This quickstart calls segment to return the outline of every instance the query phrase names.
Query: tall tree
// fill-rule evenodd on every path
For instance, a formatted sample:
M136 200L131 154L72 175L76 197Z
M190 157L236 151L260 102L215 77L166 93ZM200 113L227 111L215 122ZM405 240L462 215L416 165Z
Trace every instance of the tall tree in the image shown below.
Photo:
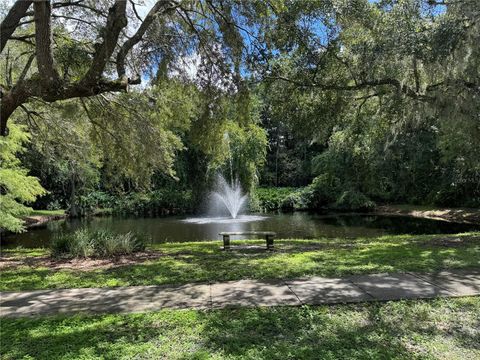
M234 81L240 81L240 65L244 53L243 38L250 33L241 23L254 22L257 16L268 11L269 5L259 1L245 2L233 0L224 1L216 0L157 0L143 19L134 1L120 0L98 1L84 0L53 2L46 0L29 1L17 0L5 16L0 26L1 54L8 57L9 43L20 42L26 45L26 49L16 60L14 65L23 64L14 81L10 78L0 85L1 96L0 115L0 135L7 134L7 123L13 112L20 107L27 112L25 104L34 98L49 102L79 97L87 97L109 92L125 91L131 85L140 83L144 66L161 58L170 60L181 59L189 53L202 52L215 69L235 73ZM84 67L73 72L68 63L60 63L59 55L66 40L77 51L84 54ZM215 51L220 51L225 56L215 57ZM182 56L176 56L175 51L180 51Z

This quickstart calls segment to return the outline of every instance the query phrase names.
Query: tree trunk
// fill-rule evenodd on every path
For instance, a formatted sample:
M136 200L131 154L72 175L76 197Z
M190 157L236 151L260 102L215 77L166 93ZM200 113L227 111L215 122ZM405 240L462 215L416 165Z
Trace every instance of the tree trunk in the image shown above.
M55 86L55 83L59 83L59 76L55 68L53 56L52 41L53 43L51 28L51 6L50 1L38 1L34 1L35 31L36 53L37 64L40 76L42 80L42 85L46 88Z
M0 112L0 136L4 136L7 135L7 121L10 116L19 106L25 102L28 97L19 87L14 87L10 92L3 94L1 101Z
M76 191L75 174L73 174L71 178L71 182L70 201L69 216L73 218L79 217L79 213L78 208L76 202Z

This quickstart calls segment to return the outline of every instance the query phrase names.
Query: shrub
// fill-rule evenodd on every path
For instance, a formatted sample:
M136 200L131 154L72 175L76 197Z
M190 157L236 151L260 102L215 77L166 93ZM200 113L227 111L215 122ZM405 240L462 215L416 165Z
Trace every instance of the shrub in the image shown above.
M62 209L60 202L58 200L54 200L50 202L47 205L46 209L49 210L58 210Z
M135 252L144 250L147 238L138 236L130 232L122 234L115 233L107 230L94 231L87 229L80 229L71 234L60 234L52 240L51 247L51 252L53 256L58 257L110 257L120 255L130 254Z
M303 193L303 191L299 190L301 191L296 191L286 196L281 202L280 207L282 211L291 211L305 209L306 207L304 200Z
M330 174L325 173L315 178L312 182L303 193L303 197L306 204L309 209L317 209L329 207L335 202L341 193L341 184L340 180L336 177Z
M375 203L368 198L368 197L361 193L356 191L351 190L347 190L342 193L335 203L334 207L339 210L360 211L367 211L371 210L375 207Z
M102 191L93 191L87 195L81 196L80 201L81 204L86 210L90 210L98 208L111 208L115 206L116 198L112 195Z
M192 211L192 192L172 189L162 189L144 193L132 193L123 197L118 199L114 206L114 213L154 216L159 215L182 214L187 213Z
M53 238L51 246L52 255L59 256L68 255L72 257L88 257L94 254L93 234L86 229L76 230L73 234L64 235L66 234L61 234Z
M258 201L259 211L272 211L280 209L282 206L282 202L290 195L299 189L288 187L279 187L277 188L259 188L255 189L255 197Z

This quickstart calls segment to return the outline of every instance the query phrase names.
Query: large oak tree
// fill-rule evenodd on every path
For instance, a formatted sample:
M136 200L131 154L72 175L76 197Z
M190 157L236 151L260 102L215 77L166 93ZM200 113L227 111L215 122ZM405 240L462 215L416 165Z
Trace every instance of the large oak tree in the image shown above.
M241 21L250 21L260 13L269 11L269 2L255 1L250 2L207 0L158 0L148 10L145 4L131 0L70 0L53 2L44 0L16 0L3 18L0 29L1 35L0 51L9 67L23 65L13 77L8 69L6 79L1 85L0 134L6 135L8 119L20 107L28 114L29 110L25 105L32 99L50 102L80 97L87 97L109 92L126 91L130 85L140 84L145 64L157 61L175 61L175 57L187 56L201 52L205 58L218 69L235 72L239 80L240 64L244 50L243 38L249 35L248 30L241 25ZM24 46L25 50L13 59L9 51L9 44L15 43ZM74 66L80 57L82 64L73 71ZM151 64L150 69L157 67Z

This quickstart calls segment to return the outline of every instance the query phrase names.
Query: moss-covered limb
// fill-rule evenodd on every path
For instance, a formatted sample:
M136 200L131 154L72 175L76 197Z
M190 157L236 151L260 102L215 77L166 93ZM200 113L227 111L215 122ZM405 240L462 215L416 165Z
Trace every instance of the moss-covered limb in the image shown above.
M102 358L106 359L155 358L180 359L378 359L472 359L480 357L480 330L478 326L480 307L480 297L447 299L312 307L289 307L218 310L214 311L172 310L142 314L30 318L26 319L2 319L2 338L1 357L5 359L36 358L45 359Z
M293 240L276 241L276 251L268 252L260 248L241 248L226 252L220 250L221 242L175 243L153 245L153 250L158 251L161 256L137 263L89 270L72 268L57 268L50 266L38 266L32 261L13 266L4 266L0 280L0 290L5 291L57 288L95 287L165 284L177 284L193 282L218 281L245 279L267 279L292 278L304 276L322 276L333 277L353 274L409 271L426 272L452 268L480 268L480 233L433 236L389 236L370 239L339 239ZM18 260L27 258L47 256L46 250L34 250L19 250L4 250L4 256L14 257ZM233 244L255 244L264 246L264 241L240 241Z

